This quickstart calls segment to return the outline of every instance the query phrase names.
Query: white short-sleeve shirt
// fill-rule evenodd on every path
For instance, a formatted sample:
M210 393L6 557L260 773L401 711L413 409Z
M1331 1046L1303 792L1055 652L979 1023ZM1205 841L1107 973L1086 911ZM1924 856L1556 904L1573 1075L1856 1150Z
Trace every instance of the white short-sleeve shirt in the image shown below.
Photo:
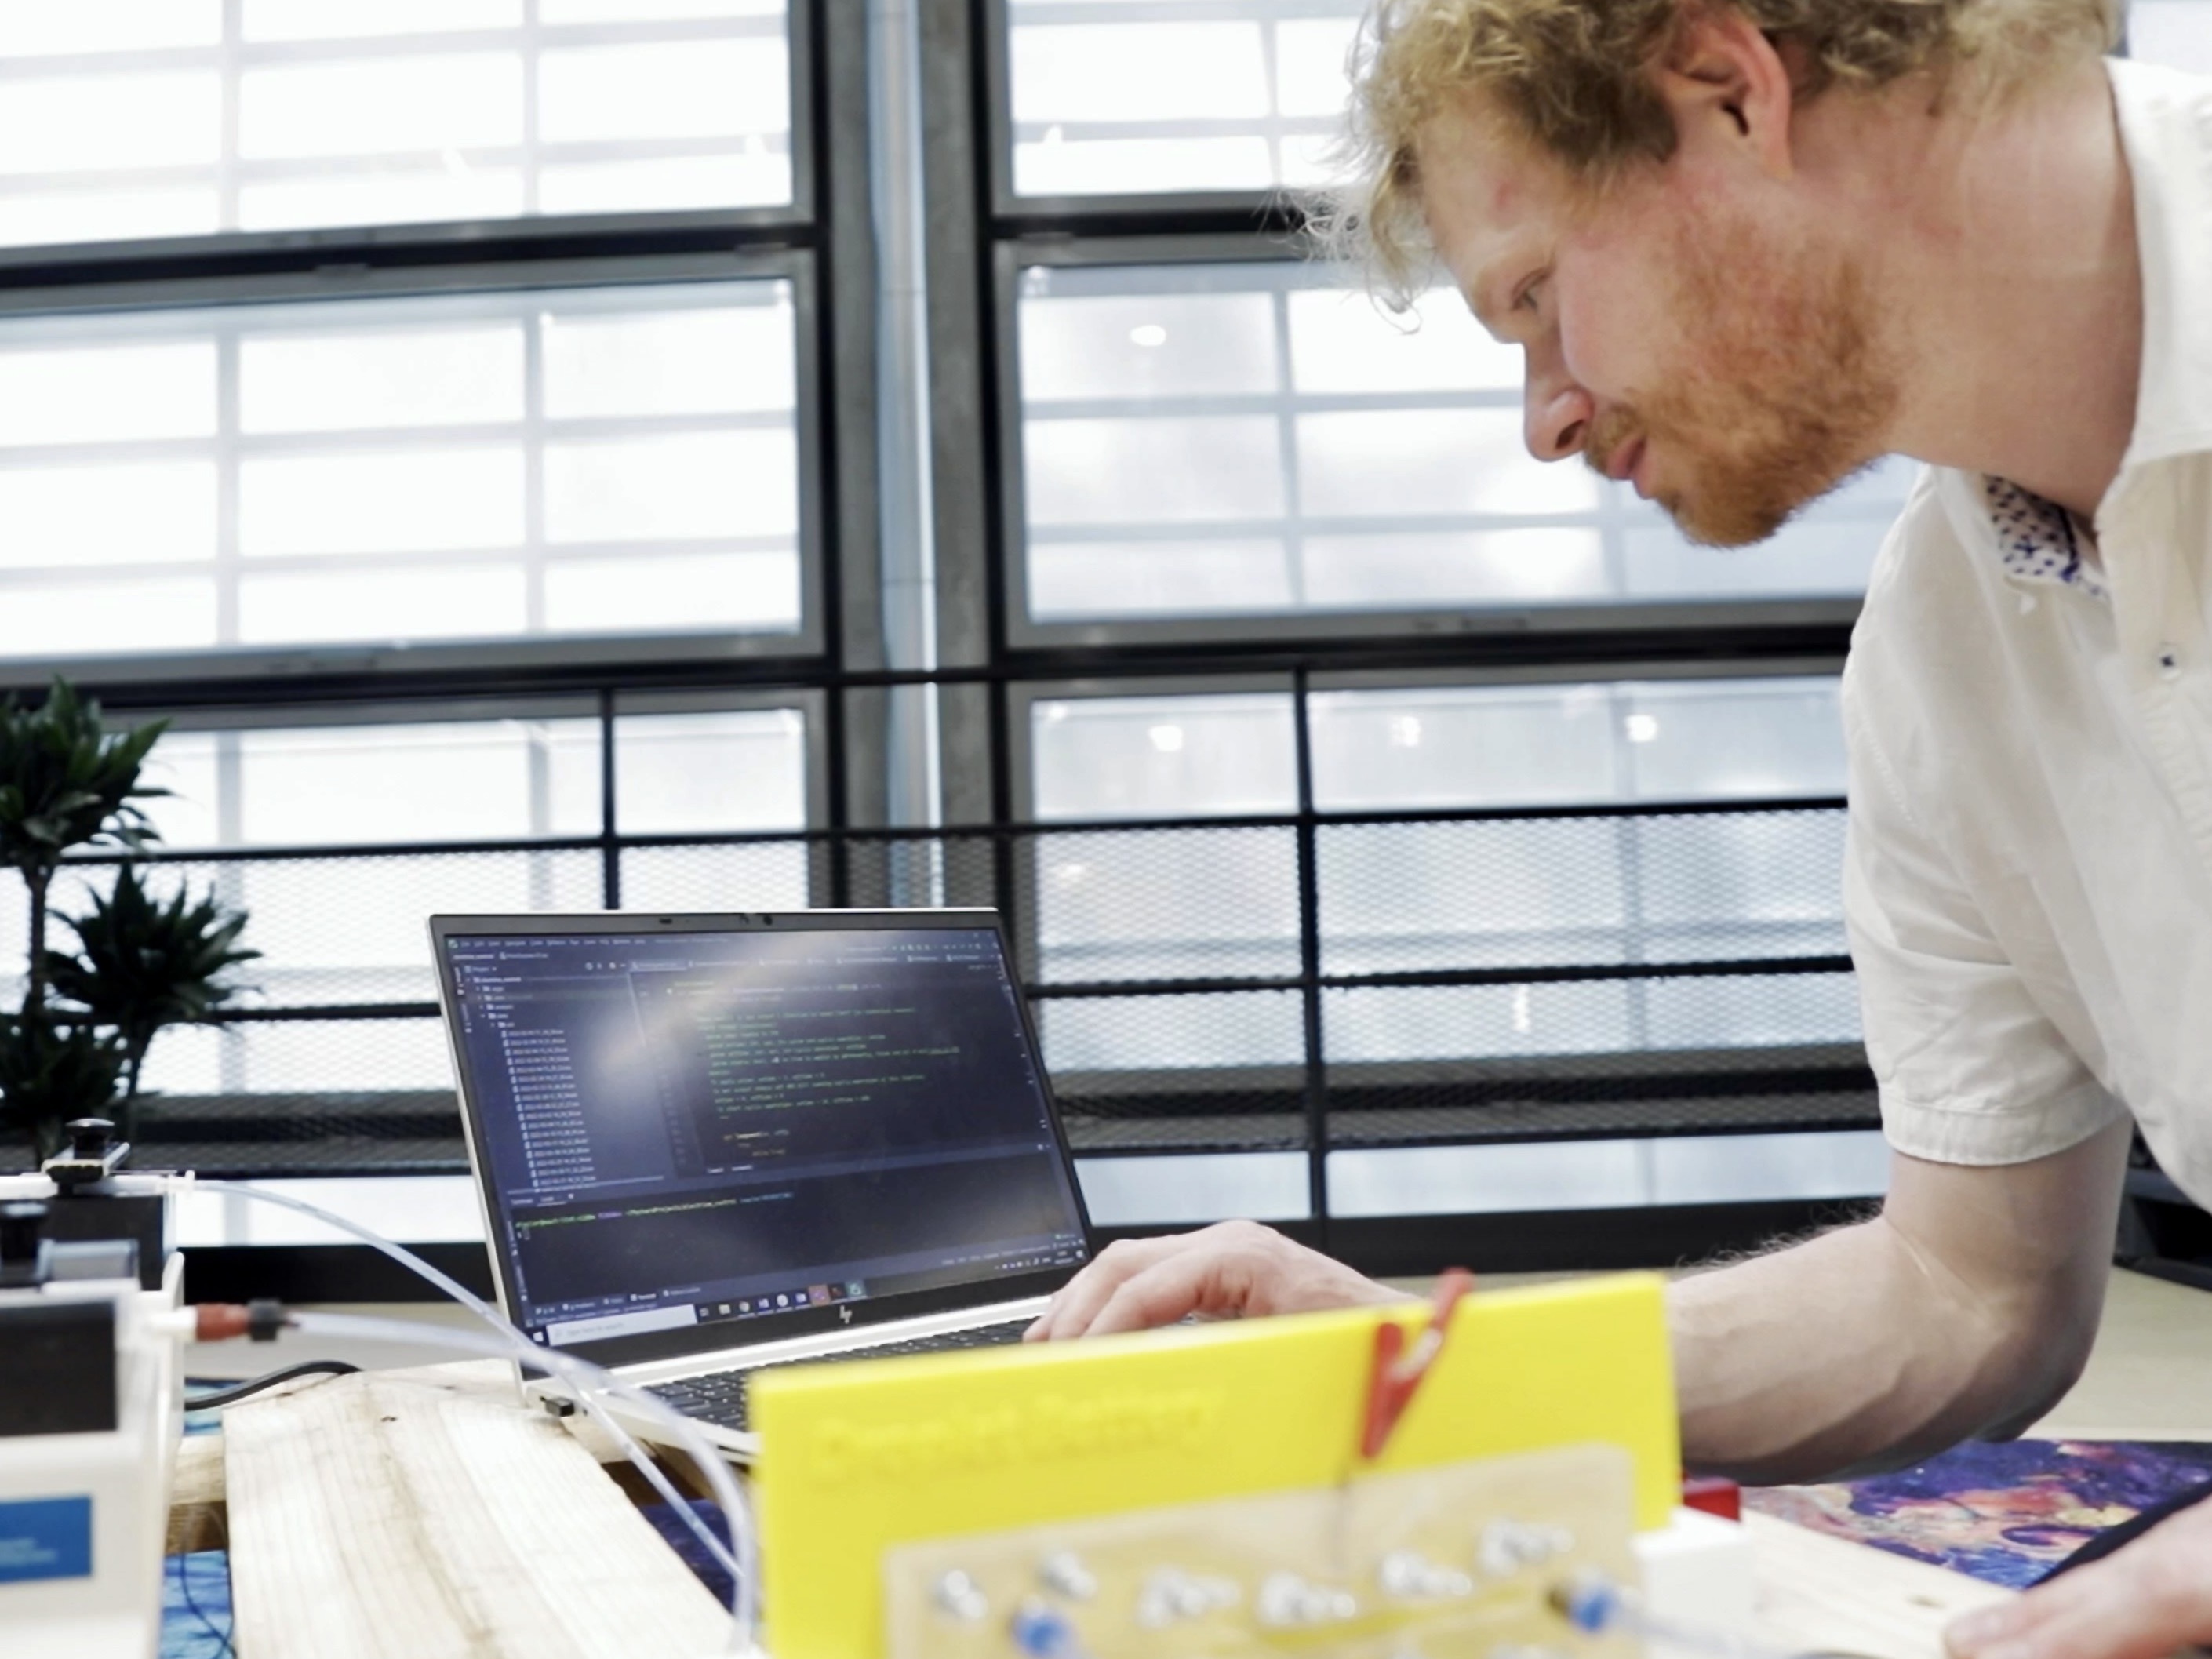
M2032 524L2038 503L1981 476L1939 468L1924 472L1878 561L1844 678L1844 708L1851 765L1845 908L1887 1136L1905 1153L1950 1164L2003 1164L2057 1153L2131 1112L2166 1171L2199 1201L2212 1205L2212 81L2117 62L2111 74L2133 190L2144 282L2145 338L2136 426L2122 469L2096 514L2094 559L2073 558L2072 526Z

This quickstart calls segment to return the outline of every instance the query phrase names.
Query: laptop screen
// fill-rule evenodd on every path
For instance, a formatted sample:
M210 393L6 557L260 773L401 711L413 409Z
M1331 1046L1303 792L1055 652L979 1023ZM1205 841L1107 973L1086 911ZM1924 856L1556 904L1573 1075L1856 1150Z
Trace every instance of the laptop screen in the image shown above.
M793 916L791 927L724 932L444 934L442 943L456 1055L465 1072L495 1243L505 1254L513 1319L537 1340L563 1347L721 1323L732 1344L821 1323L793 1315L928 1291L1012 1282L1085 1260L1084 1219L999 933L994 926L812 927ZM890 1310L845 1306L839 1317Z

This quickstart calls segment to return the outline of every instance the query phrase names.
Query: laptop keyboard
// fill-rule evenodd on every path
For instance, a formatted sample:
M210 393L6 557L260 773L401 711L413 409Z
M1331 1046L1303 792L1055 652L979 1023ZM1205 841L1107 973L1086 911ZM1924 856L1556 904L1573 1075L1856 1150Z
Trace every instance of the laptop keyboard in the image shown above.
M1033 1320L1021 1319L866 1346L770 1362L764 1364L682 1378L647 1390L681 1413L738 1432L749 1430L748 1379L755 1371L790 1364L824 1364L1004 1346L1018 1343Z

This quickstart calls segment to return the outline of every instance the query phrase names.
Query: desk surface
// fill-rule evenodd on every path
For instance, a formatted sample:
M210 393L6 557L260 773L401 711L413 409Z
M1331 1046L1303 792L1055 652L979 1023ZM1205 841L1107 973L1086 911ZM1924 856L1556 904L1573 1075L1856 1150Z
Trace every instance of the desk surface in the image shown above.
M2212 1441L2212 1293L2121 1270L2112 1274L2095 1347L2084 1376L2053 1411L2027 1432L2033 1437Z

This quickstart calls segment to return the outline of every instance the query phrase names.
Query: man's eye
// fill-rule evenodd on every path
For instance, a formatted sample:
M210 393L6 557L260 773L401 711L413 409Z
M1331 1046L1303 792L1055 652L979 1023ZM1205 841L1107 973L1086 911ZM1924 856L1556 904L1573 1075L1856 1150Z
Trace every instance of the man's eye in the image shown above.
M1530 279L1516 294L1514 303L1515 308L1534 312L1537 309L1537 295L1544 280L1540 276Z

